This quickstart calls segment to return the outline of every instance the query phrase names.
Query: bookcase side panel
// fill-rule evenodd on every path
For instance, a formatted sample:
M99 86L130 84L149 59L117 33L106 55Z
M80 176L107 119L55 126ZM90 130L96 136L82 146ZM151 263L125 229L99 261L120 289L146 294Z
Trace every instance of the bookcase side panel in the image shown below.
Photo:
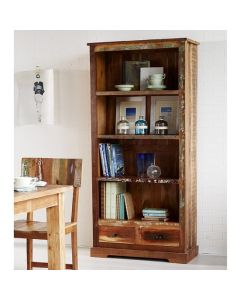
M185 175L185 81L185 71L186 73L185 66L185 42L182 42L179 48L179 76L178 80L179 96L179 212L180 234L180 238L181 246L185 251L186 239L187 237L185 233L185 229L187 226L185 218L186 213L185 190L185 184L186 180Z
M97 247L98 235L98 226L97 228L99 212L98 195L99 193L98 188L98 184L96 180L98 173L99 164L98 163L98 157L97 136L97 132L98 128L97 119L96 86L96 82L97 78L96 73L96 59L93 45L90 48L90 63L91 85L91 116L92 150L92 203L93 225L93 245Z
M186 129L186 147L185 151L186 161L185 167L186 167L186 221L188 225L186 230L187 242L187 248L190 249L196 247L197 233L197 180L196 151L197 141L196 124L197 118L196 114L197 100L197 46L187 42L186 63Z

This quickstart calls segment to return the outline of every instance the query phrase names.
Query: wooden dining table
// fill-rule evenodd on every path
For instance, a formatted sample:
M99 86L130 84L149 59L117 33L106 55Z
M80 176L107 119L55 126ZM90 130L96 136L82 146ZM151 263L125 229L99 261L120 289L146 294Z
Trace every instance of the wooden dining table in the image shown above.
M72 191L73 187L64 185L48 185L44 187L38 187L37 190L29 192L14 192L14 214L26 213L36 211L34 210L46 208L47 214L47 225L48 247L48 269L54 270L58 270L65 269L65 240L64 197L64 193L68 191Z

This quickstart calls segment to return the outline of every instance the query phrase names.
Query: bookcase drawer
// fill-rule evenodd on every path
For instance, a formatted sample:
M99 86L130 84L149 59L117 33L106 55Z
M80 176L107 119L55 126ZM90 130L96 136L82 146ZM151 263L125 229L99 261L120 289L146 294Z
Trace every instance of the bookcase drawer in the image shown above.
M177 229L164 229L144 228L140 228L140 242L141 244L150 245L169 246L173 247L177 247L179 246L180 238L180 231Z
M99 226L99 242L119 243L124 243L131 244L135 243L135 229L134 227L130 227L110 226Z

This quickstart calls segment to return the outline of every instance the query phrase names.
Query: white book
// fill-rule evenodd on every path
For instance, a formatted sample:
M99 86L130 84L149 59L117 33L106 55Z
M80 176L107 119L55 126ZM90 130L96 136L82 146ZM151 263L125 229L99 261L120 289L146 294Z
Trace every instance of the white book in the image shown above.
M111 201L110 218L113 219L117 219L117 195L126 191L126 183L116 182L111 182L111 197L110 195Z
M105 211L106 219L110 219L111 217L111 184L110 182L106 182L106 204Z

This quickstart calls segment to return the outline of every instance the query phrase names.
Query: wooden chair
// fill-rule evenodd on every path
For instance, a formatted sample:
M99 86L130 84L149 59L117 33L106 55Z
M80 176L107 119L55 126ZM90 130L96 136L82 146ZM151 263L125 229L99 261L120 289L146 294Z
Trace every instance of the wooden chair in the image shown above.
M78 200L79 194L79 188L81 184L82 163L82 159L65 159L43 158L22 158L22 175L25 176L37 177L41 180L43 180L50 184L73 185L73 196L72 205L71 222L65 223L65 235L71 233L72 257L72 264L66 264L66 269L78 269L77 233ZM33 212L27 214L27 220L16 220L14 223L14 238L27 238L27 269L30 270L34 267L48 267L48 263L33 261L33 239L47 240L47 222L41 222L33 221Z

